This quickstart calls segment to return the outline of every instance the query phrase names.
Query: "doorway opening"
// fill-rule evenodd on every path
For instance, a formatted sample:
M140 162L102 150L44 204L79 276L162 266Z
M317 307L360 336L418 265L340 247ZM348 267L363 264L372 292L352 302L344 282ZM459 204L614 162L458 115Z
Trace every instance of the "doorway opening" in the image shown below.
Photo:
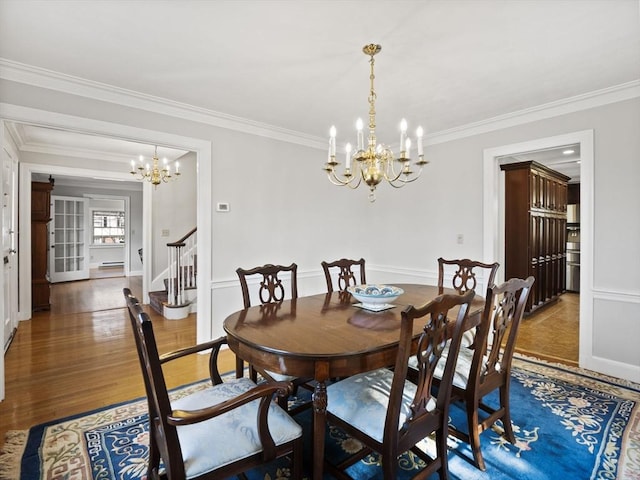
M537 152L569 145L578 145L580 153L580 191L581 207L580 214L581 236L581 260L580 279L581 289L578 301L579 306L578 363L582 368L593 356L591 343L593 315L588 306L592 303L593 233L593 176L594 172L593 149L593 130L577 132L492 148L484 150L484 235L484 255L486 259L494 259L503 265L505 260L505 223L504 174L500 168L501 158L521 155L527 152ZM498 274L497 282L505 281L502 268Z

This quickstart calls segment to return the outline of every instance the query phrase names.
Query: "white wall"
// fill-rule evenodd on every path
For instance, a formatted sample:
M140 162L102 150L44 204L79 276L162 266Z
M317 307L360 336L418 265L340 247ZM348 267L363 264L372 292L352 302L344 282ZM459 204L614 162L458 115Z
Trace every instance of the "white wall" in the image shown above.
M467 256L480 259L483 255L482 221L483 215L483 151L487 149L586 130L594 131L593 229L590 233L594 250L593 258L581 257L582 268L590 261L593 280L582 286L582 296L588 298L581 319L581 331L588 334L587 347L580 350L580 364L591 369L640 381L640 350L637 345L640 338L640 203L640 136L640 99L636 98L526 124L430 146L425 149L436 181L424 182L419 190L409 190L405 199L397 198L397 204L388 206L388 215L401 208L400 202L410 206L425 205L426 215L412 221L411 229L416 233L409 242L424 244L423 254L413 257L419 251L414 248L395 253L389 259L396 267L403 268L411 265L428 268L429 263L433 264L436 252L442 252L443 256ZM380 245L398 244L394 233L386 231L380 233ZM464 233L465 245L456 245L456 233ZM377 263L384 256L382 251L373 255ZM592 322L586 324L582 321L590 317Z
M175 180L160 185L152 189L152 200L153 204L152 217L152 245L154 254L148 256L153 263L152 270L153 280L161 277L150 290L164 288L162 281L166 277L165 273L168 260L166 243L177 241L196 226L197 202L197 185L196 156L190 152L179 158L181 175ZM163 235L168 232L167 236Z
M212 249L210 257L212 277L205 280L212 289L211 336L222 334L222 322L228 313L240 307L241 299L234 271L238 266L249 267L265 263L299 263L301 295L321 290L320 261L344 256L365 257L370 265L370 281L409 279L427 282L434 280L437 256L483 257L483 218L482 151L487 148L573 131L594 129L595 141L594 294L594 353L610 361L610 365L624 364L623 373L640 372L640 361L637 344L640 321L640 268L638 215L640 195L638 187L640 148L637 137L640 103L637 99L426 147L424 152L430 161L421 180L399 191L380 187L375 204L369 204L366 190L352 191L329 184L320 168L325 159L324 150L235 131L201 123L87 99L3 80L0 85L3 102L212 141L211 218ZM216 202L229 202L230 213L215 213ZM455 243L458 232L464 235L463 245Z

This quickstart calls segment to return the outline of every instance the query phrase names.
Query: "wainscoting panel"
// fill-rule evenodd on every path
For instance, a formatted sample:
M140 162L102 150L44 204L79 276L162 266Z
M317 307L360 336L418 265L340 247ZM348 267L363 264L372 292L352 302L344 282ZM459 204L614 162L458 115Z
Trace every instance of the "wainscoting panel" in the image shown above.
M624 294L602 291L594 291L593 308L593 338L599 341L593 342L594 348L593 353L594 365L587 367L595 370L636 382L640 382L640 350L637 343L621 342L620 338L633 338L640 339L640 295L634 294Z

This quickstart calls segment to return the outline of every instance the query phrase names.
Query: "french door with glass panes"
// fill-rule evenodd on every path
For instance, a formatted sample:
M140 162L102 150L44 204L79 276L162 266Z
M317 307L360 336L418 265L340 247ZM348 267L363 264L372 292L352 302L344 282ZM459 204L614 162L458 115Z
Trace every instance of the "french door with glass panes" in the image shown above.
M88 239L89 231L86 224L87 204L87 199L52 195L52 221L49 225L50 237L49 274L51 283L75 280L89 279L89 246Z

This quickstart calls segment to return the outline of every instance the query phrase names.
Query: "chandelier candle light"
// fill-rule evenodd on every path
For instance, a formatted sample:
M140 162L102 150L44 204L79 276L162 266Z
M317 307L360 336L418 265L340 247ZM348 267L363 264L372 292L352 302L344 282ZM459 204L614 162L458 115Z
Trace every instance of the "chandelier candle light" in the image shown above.
M371 202L375 201L375 189L379 183L385 180L393 187L399 188L414 181L420 176L423 166L429 162L424 159L422 140L424 135L422 127L417 128L417 150L418 160L413 163L420 168L417 173L412 170L410 157L411 145L411 139L407 137L407 122L403 119L400 125L400 154L397 159L389 146L382 144L377 144L376 134L375 105L376 93L374 87L374 56L381 51L381 46L376 44L368 44L363 47L363 52L370 57L370 90L368 99L369 105L369 133L367 146L364 142L363 121L359 118L356 123L357 135L357 142L356 151L352 154L352 146L348 142L345 147L345 167L342 175L337 174L334 168L340 164L336 160L336 130L334 125L330 130L328 159L324 167L330 181L334 184L340 186L347 186L355 190L363 180L370 188L369 198ZM396 173L395 161L399 164Z
M136 168L136 162L131 159L131 169L130 173L133 175L137 175L137 179L142 181L146 180L156 187L162 182L167 182L176 176L176 178L180 175L179 168L179 162L175 161L175 171L173 175L171 174L170 167L166 158L163 159L163 165L162 170L159 166L159 160L157 154L157 147L156 145L151 165L148 163L144 164L144 157L140 155L139 163Z

